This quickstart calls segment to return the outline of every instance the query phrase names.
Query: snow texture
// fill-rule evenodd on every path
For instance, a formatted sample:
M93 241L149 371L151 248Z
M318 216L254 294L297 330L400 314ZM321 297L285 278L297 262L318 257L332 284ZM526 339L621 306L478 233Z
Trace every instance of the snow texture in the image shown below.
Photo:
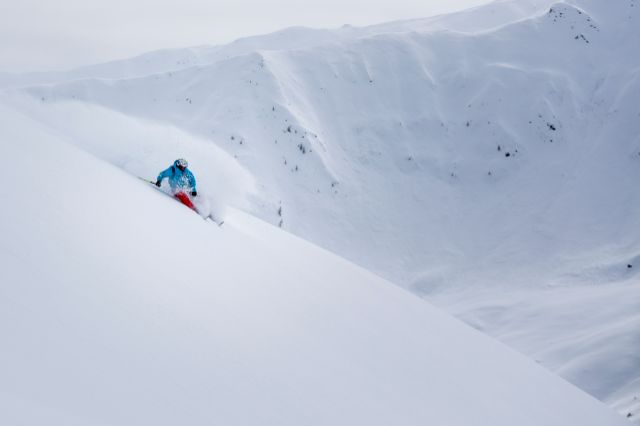
M20 176L19 186L2 185L0 195L5 202L0 223L2 272L0 323L0 423L27 425L239 425L416 424L483 425L622 425L625 421L591 397L531 361L423 302L417 297L332 254L236 210L230 210L225 228L217 227L137 179L79 149L43 126L4 107L0 108L2 158L11 158L2 169L10 176Z
M187 157L216 216L232 216L232 227L248 227L269 253L291 252L289 263L305 263L285 241L299 241L273 231L253 232L256 221L243 215L247 212L346 258L446 309L477 329L504 342L640 423L640 290L637 272L640 267L640 200L637 183L640 179L640 21L638 0L615 1L578 0L564 1L501 1L452 15L359 28L346 26L335 30L293 28L220 46L154 52L136 58L64 72L0 76L2 103L32 120L22 128L39 127L43 139L61 138L121 171L151 179L174 158ZM53 194L43 190L30 207L64 222L64 214L50 212ZM119 202L116 194L103 198L137 216L137 195ZM324 282L350 283L314 257ZM417 322L408 329L434 334L429 321ZM173 222L156 211L148 214L156 225ZM471 411L480 424L500 424L478 414L481 404ZM69 199L88 204L91 194L73 192ZM3 127L3 148L18 137ZM113 186L105 176L95 176L101 190ZM159 271L154 277L129 279L130 284L164 278ZM385 306L372 284L368 298ZM56 227L69 227L69 238L81 238L77 229L56 223ZM22 238L25 244L39 245L32 233ZM119 215L103 232L121 226ZM387 398L405 398L395 390ZM32 178L47 181L41 173Z

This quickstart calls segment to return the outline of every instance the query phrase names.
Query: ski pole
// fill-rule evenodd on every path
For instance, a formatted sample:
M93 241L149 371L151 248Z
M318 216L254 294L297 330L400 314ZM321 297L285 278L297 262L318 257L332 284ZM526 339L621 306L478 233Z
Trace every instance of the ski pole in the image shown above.
M138 179L139 179L143 181L148 183L155 184L155 182L138 176L137 175Z

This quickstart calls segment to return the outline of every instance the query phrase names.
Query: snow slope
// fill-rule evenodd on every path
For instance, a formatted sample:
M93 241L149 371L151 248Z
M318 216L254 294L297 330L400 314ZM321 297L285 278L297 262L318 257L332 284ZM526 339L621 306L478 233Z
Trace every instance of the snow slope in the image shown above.
M621 425L625 422L602 404L518 354L424 303L418 298L348 262L236 210L230 212L226 226L220 229L127 173L72 146L69 139L6 107L0 107L0 148L6 176L16 176L15 185L2 185L0 195L4 201L0 223L0 267L3 277L0 289L0 423L27 425L211 425L444 424L451 425Z
M606 402L640 419L640 290L637 275L640 254L637 183L640 178L640 54L639 5L636 0L615 1L575 0L564 2L536 1L503 1L453 15L361 28L347 27L332 31L295 28L222 46L169 51L63 73L4 77L4 101L71 139L82 148L134 174L152 175L159 165L182 152L198 165L215 199L222 199L353 261L433 301L484 332L502 340ZM224 154L238 161L226 161L221 174L207 165ZM151 142L142 129L129 137L138 120L155 129Z

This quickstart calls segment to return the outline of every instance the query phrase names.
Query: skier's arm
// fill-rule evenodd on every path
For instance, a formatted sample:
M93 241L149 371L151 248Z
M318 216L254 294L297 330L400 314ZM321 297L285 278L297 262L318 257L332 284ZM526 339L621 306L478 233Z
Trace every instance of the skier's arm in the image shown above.
M191 188L192 195L194 195L194 197L197 193L196 185L196 181L194 175L191 173L189 173L188 177L190 186Z
M156 185L160 186L159 184L161 183L164 178L169 178L169 177L171 174L171 167L170 167L165 170L161 172L158 176L156 181Z

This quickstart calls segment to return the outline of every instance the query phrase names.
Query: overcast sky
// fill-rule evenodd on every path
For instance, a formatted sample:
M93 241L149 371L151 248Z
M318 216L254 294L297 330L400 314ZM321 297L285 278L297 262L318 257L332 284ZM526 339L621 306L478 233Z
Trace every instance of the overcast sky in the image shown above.
M265 33L292 26L306 26L320 28L332 28L347 24L361 26L394 20L419 18L466 8L489 2L489 0L283 0L232 0L228 1L208 0L0 0L0 71L55 70L123 58L149 51L165 48L227 43L241 37Z

